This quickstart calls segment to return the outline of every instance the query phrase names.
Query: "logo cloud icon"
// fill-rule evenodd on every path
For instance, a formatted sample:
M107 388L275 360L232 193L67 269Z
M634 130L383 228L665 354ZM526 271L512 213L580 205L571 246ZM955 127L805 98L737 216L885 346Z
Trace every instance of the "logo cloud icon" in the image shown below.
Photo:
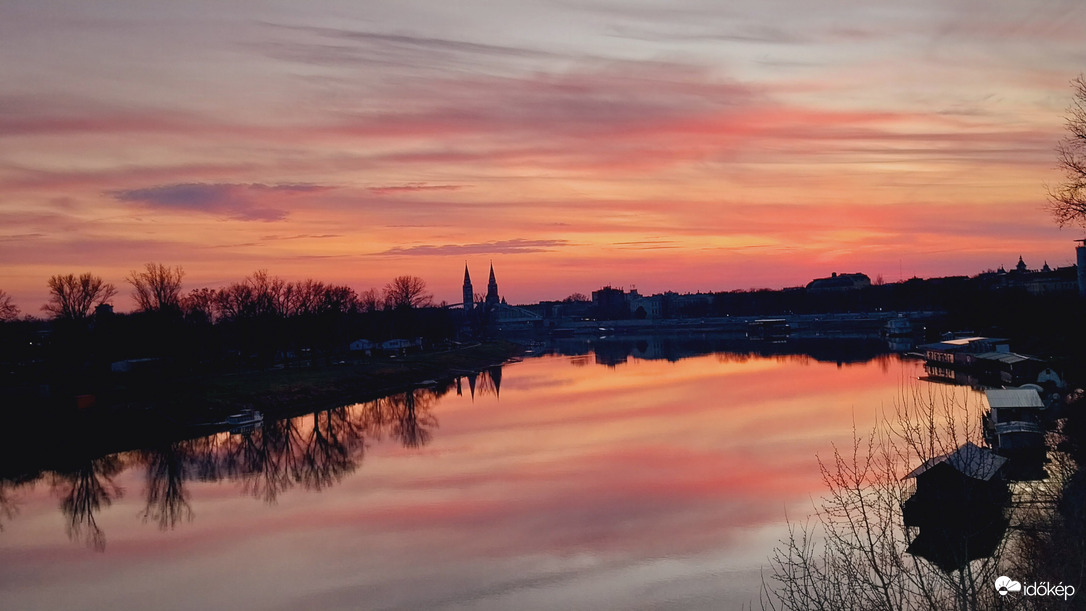
M1012 580L1012 579L1006 576L999 576L995 582L995 587L1001 596L1005 596L1009 592L1018 592L1022 590L1022 586L1020 582Z

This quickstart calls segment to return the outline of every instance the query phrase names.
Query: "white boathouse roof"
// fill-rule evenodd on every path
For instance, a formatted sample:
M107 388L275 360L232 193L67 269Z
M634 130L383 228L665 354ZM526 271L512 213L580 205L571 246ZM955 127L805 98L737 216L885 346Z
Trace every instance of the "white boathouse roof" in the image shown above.
M1035 390L1026 388L1018 388L1016 389L994 389L986 390L985 394L990 407L994 409L1006 409L1019 408L1044 409L1044 404L1040 396Z

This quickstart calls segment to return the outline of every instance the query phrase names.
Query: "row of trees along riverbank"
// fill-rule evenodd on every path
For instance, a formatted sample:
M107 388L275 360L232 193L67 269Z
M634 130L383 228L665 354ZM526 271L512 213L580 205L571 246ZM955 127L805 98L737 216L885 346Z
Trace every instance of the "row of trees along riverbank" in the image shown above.
M448 309L435 306L422 278L401 275L388 283L383 290L372 289L359 293L349 287L308 279L291 283L261 270L224 287L182 290L183 269L150 262L126 278L137 306L131 314L114 313L108 304L118 294L117 288L91 273L52 276L48 281L50 301L41 309L49 318L18 317L18 310L6 295L0 295L6 319L0 326L0 362L3 366L3 386L8 395L28 399L49 395L54 398L99 393L110 383L110 363L141 358L144 366L162 376L210 375L266 368L302 361L314 365L329 364L345 356L352 340L364 338L377 342L395 338L421 338L424 346L431 347L453 338L459 323Z

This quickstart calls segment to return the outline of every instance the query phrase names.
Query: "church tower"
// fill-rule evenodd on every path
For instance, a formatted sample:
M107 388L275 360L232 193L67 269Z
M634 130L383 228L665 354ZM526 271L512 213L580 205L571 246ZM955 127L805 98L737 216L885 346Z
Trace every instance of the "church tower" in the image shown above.
M490 268L490 272L487 292L486 297L486 303L489 305L495 305L499 303L500 299L498 295L498 290L492 262Z
M463 307L466 315L470 315L473 309L474 303L474 295L467 265L465 262L465 269L463 289Z

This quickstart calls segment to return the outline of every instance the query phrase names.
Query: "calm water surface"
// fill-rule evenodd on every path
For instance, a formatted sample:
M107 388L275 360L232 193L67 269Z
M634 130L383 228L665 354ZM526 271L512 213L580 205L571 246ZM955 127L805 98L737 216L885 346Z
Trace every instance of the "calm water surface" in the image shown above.
M530 358L435 392L426 390L272 424L246 436L228 434L108 457L2 491L0 546L0 607L7 609L370 609L737 608L757 598L759 572L789 519L804 519L822 488L815 457L870 426L922 372L919 363L886 356L858 364L823 363L804 356L760 357L714 354L678 360L604 359L592 355Z

